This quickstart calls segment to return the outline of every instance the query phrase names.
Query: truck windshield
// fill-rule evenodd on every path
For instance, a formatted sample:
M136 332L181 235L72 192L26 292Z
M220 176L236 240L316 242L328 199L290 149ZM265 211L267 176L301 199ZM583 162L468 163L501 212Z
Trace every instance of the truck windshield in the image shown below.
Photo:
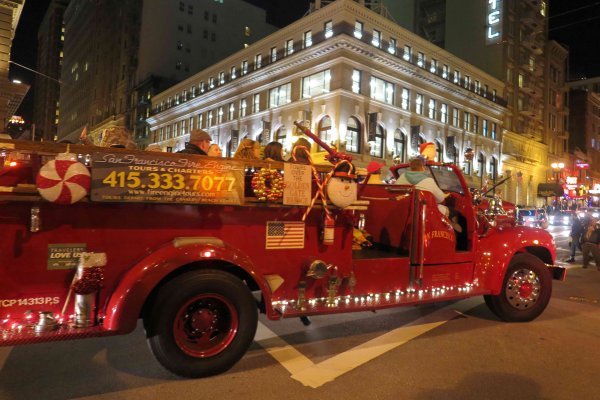
M464 194L464 191L459 179L455 172L449 167L445 166L430 166L428 167L437 183L440 188L444 191L448 191L457 193Z
M450 167L444 166L426 166L424 173L430 176L435 180L438 185L440 189L446 192L453 192L461 194L464 194L464 190L457 175L455 173ZM397 171L399 176L403 174L404 172L409 170L407 166L406 168L399 168Z

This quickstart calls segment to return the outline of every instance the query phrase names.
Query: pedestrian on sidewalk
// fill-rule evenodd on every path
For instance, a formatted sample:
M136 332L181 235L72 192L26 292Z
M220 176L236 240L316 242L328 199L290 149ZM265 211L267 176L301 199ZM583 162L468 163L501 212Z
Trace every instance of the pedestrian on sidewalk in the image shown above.
M591 256L593 256L596 267L600 272L600 246L599 248L600 240L600 221L596 220L591 224L586 233L584 241L582 245L583 264L581 268L587 268L590 261Z
M584 227L582 221L576 213L573 218L573 221L570 234L570 257L564 261L570 263L575 262L575 254L577 249L580 245L581 238L584 231Z

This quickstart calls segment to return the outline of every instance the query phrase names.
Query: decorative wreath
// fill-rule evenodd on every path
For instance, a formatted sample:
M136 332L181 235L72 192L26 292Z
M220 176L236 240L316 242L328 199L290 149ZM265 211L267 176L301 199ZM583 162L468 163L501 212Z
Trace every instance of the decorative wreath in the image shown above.
M251 185L254 193L260 201L275 201L283 197L283 190L285 187L283 176L277 169L262 168L254 173L251 181Z

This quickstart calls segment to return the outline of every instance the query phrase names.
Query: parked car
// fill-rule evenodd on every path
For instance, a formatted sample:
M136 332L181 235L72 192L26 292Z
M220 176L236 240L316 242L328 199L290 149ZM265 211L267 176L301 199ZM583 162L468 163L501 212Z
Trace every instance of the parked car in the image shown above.
M556 225L571 226L573 222L573 218L576 216L576 212L572 210L561 210L549 215L548 220L550 225Z
M535 208L519 208L517 215L517 223L520 225L535 227L546 228L548 227L548 220L545 211Z

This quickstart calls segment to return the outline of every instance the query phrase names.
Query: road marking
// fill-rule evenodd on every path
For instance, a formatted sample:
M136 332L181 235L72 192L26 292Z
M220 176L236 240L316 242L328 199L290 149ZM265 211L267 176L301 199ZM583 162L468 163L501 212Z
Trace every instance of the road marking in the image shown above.
M255 341L262 347L285 368L293 375L301 371L314 366L313 362L293 347L287 343L276 334L259 321L256 335L255 336Z
M291 377L306 386L317 388L391 350L417 337L442 325L452 319L457 317L456 312L461 314L472 308L481 304L480 298L471 298L442 308L397 329L391 331L319 363L315 364L261 323L260 322L255 340L286 369L291 373Z

